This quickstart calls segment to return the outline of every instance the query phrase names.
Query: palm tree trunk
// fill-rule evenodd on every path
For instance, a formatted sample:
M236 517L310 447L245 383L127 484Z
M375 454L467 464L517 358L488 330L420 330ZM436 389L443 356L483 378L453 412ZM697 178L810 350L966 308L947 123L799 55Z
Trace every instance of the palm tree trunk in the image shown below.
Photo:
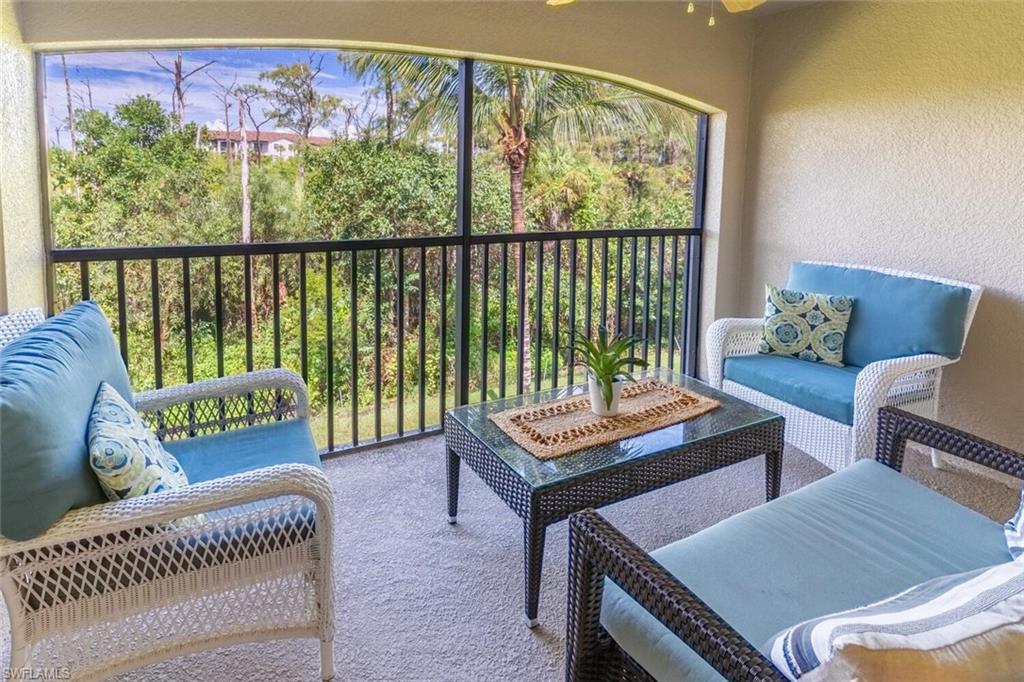
M516 233L525 233L524 206L523 198L524 189L525 160L512 158L508 160L510 183L510 200L512 231ZM527 292L524 297L528 304L524 306L523 333L523 347L522 352L524 363L524 376L523 380L524 390L528 392L532 377L531 341L532 337L529 310L529 297ZM520 241L520 246L515 252L513 267L513 272L519 272L519 260L525 257L525 243Z
M511 212L512 232L519 233L525 232L524 207L523 199L524 191L524 187L525 161L520 161L518 159L509 161L510 193L510 206Z

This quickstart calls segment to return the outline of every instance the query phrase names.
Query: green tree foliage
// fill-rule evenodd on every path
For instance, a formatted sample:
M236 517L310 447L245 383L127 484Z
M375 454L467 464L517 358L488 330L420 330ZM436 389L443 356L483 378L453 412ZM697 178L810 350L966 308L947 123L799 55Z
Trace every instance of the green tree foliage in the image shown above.
M170 118L157 102L146 96L138 96L117 107L112 117L97 111L79 111L80 153L74 158L63 149L51 149L50 175L53 188L51 203L58 244L65 246L111 244L121 245L171 243L194 239L198 236L215 239L221 235L211 233L210 195L216 175L206 152L195 148L196 124L189 124L183 129L172 127Z
M280 126L291 129L303 138L308 138L313 128L329 123L344 103L336 96L322 94L317 91L323 58L316 60L311 55L307 62L297 62L289 65L281 64L273 69L260 74L260 79L266 88L265 93L272 107L268 113Z

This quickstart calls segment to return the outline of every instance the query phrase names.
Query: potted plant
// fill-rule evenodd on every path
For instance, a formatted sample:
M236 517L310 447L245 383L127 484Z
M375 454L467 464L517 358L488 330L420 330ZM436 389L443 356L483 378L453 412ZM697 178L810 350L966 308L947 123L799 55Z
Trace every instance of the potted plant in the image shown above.
M630 354L637 341L634 337L619 336L609 342L608 333L606 327L599 327L596 343L581 335L575 339L574 350L581 356L577 364L585 365L588 370L589 392L592 411L599 416L614 416L618 414L619 400L624 381L636 381L628 369L630 366L647 367L647 362Z

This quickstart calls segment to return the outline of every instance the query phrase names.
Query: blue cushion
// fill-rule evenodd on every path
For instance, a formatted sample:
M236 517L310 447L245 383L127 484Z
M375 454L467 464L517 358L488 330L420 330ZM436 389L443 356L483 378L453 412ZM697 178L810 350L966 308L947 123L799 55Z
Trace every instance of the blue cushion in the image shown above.
M749 510L652 553L653 557L675 575L761 651L768 652L774 634L805 619L871 603L933 578L989 566L1010 559L1000 525L872 460L864 460L774 501ZM697 655L615 585L606 580L601 622L622 648L659 680L719 680L723 679Z
M95 303L85 301L35 327L0 350L0 482L0 534L18 541L38 536L70 509L91 505L106 499L89 465L87 445L87 425L100 383L106 381L130 403L134 403L127 373L109 325Z
M727 358L724 364L724 376L728 379L819 415L847 424L853 424L855 379L861 368L853 366L837 367L800 360L795 358L770 355L750 355Z
M933 353L949 357L959 357L964 339L966 315L971 293L969 289L916 278L895 276L864 269L806 263L793 263L786 288L852 296L856 301L847 332L844 348L844 362L861 367L878 360L927 353Z
M301 463L321 467L320 457L306 419L290 419L282 421L231 430L204 436L164 442L164 448L177 458L192 484L273 465L287 463Z

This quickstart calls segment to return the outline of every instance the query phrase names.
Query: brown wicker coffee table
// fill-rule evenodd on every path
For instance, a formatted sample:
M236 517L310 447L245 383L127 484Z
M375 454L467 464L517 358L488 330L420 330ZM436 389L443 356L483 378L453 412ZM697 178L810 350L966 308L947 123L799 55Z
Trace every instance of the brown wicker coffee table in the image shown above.
M637 376L651 376L718 400L721 406L697 418L607 445L595 447L555 459L539 460L523 449L489 419L489 414L520 405L581 393L586 387L579 385L456 408L447 412L444 421L447 455L449 523L456 523L460 461L464 461L524 522L525 612L531 628L537 624L538 602L546 527L588 507L600 507L761 455L766 457L766 496L770 501L779 495L783 441L784 418L717 390L697 380L668 370L657 369Z

